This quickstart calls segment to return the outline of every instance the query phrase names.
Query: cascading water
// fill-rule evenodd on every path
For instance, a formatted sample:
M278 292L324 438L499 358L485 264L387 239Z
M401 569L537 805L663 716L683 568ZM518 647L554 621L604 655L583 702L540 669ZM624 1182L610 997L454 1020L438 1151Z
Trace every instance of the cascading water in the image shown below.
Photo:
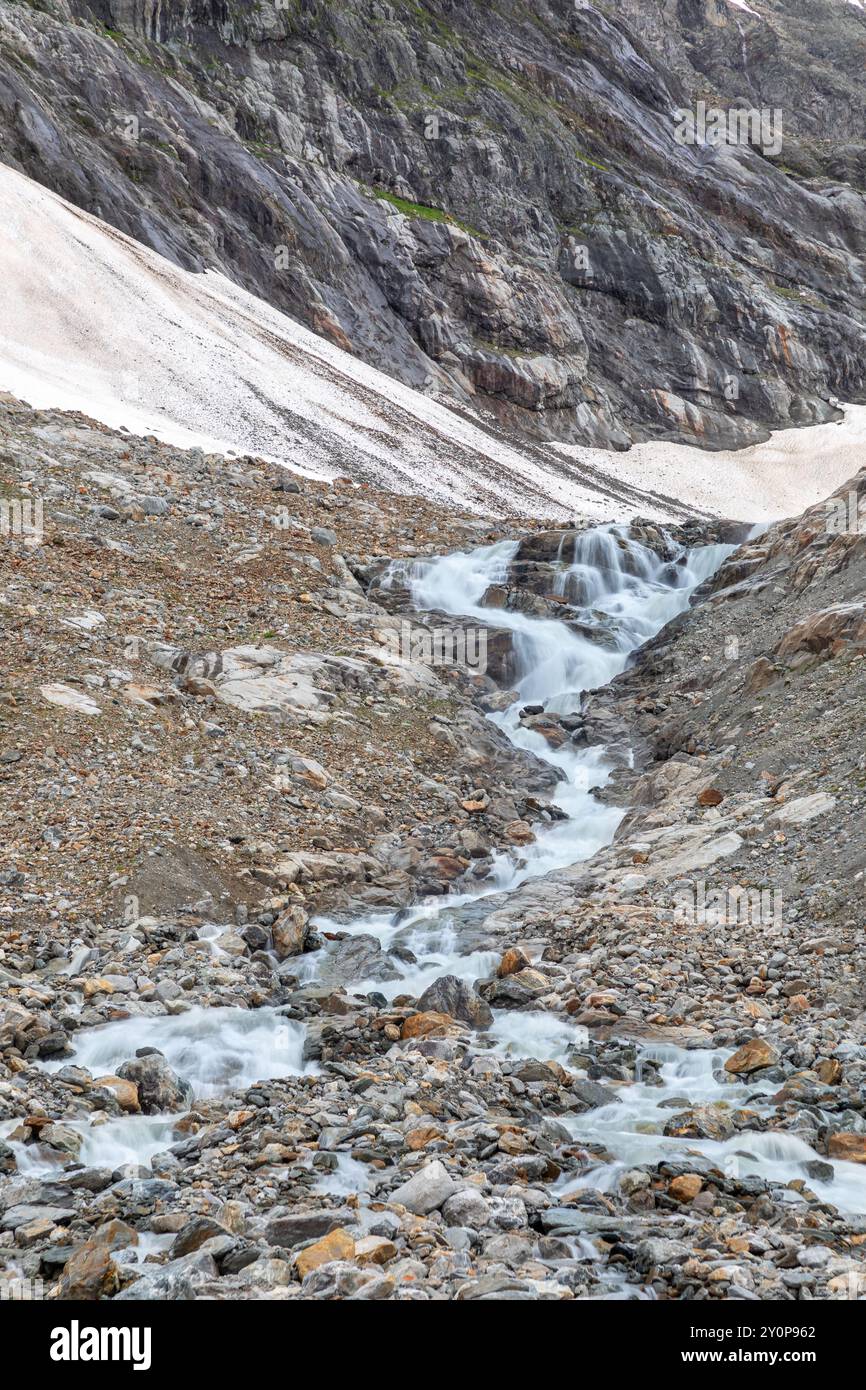
M556 767L562 776L554 799L567 818L539 829L536 840L517 861L507 853L496 856L487 881L476 889L396 914L376 913L339 930L374 936L389 953L395 979L352 982L355 993L418 994L446 972L471 982L491 973L500 953L467 932L458 911L477 898L514 889L526 880L581 861L612 840L623 812L596 800L591 791L607 782L613 765L603 748L552 747L540 733L520 721L520 709L531 703L562 715L580 712L582 694L609 682L624 669L631 653L687 607L694 589L714 572L734 547L717 545L677 553L672 544L666 561L613 525L582 533L560 548L553 578L553 591L565 600L571 623L483 605L488 589L506 583L520 543L507 541L466 553L393 565L385 582L407 584L415 610L435 611L511 630L515 665L514 700L508 709L490 716L512 743ZM578 1142L596 1143L612 1156L558 1189L564 1195L581 1187L605 1190L614 1187L626 1166L686 1154L723 1168L734 1162L782 1184L803 1173L803 1163L817 1157L801 1137L783 1133L742 1132L730 1141L680 1139L663 1135L674 1097L688 1105L723 1101L760 1107L762 1086L726 1082L719 1076L724 1054L646 1048L642 1058L661 1064L658 1076L638 1076L632 1085L616 1087L618 1101L563 1120ZM268 1010L192 1009L170 1018L132 1018L81 1034L73 1058L46 1064L52 1070L72 1062L98 1074L109 1072L143 1046L157 1047L201 1098L303 1070L303 1029ZM556 1060L566 1067L576 1067L589 1034L566 1017L542 1011L497 1011L487 1037L495 1053ZM100 1124L68 1123L82 1133L81 1162L108 1167L145 1162L172 1143L177 1116L118 1117ZM813 1181L814 1189L841 1209L866 1211L866 1173L849 1163L837 1163L833 1182ZM363 1194L376 1182L366 1165L341 1152L315 1183L318 1192ZM317 979L328 947L289 962L285 968L303 982ZM15 1143L20 1172L37 1174L57 1159ZM612 1297L645 1296L602 1262L599 1276ZM591 1241L579 1236L573 1256L598 1263L603 1258ZM210 925L199 933L218 957L220 927ZM283 1031L282 1046L273 1046L277 1030Z
M518 862L505 852L495 856L487 881L473 892L449 896L400 914L377 913L344 926L323 920L322 927L375 937L386 950L401 945L417 959L413 965L394 960L400 978L390 981L360 980L353 986L360 994L374 989L389 998L406 991L416 996L445 972L471 982L489 971L498 953L468 948L456 933L452 914L470 900L514 889L526 881L586 859L611 841L625 811L598 801L592 793L607 782L613 767L602 747L579 748L572 744L554 749L541 734L521 723L520 710L530 703L561 714L579 711L583 692L605 685L624 669L631 653L686 607L694 589L715 571L734 546L716 545L675 553L669 562L627 536L623 528L608 526L577 534L568 560L560 553L554 578L564 594L575 581L594 606L572 610L575 620L598 626L600 616L612 620L603 633L608 642L594 641L557 619L543 619L515 611L483 606L489 588L506 583L520 543L511 541L427 560L393 563L383 580L383 587L407 585L415 611L437 611L511 630L516 663L515 700L506 711L489 715L511 742L557 768L562 777L553 800L566 818L541 828ZM322 959L318 952L289 967L304 981L315 979ZM510 1040L511 1049L527 1045L522 1032Z
M663 1128L676 1112L671 1102L682 1099L681 1109L723 1100L732 1110L740 1106L762 1114L762 1096L771 1096L778 1088L778 1082L719 1082L717 1076L730 1053L704 1050L685 1052L673 1046L645 1046L639 1059L636 1083L619 1089L616 1102L563 1121L579 1142L600 1144L616 1156L615 1161L594 1167L577 1179L561 1184L562 1195L584 1188L605 1192L615 1188L622 1173L632 1167L686 1159L698 1169L703 1156L707 1167L742 1176L758 1175L784 1189L789 1182L804 1178L805 1165L821 1158L800 1136L784 1132L744 1130L723 1141L664 1135ZM810 1175L809 1186L816 1194L843 1211L862 1212L866 1209L866 1171L855 1163L835 1161L831 1183ZM654 1085L641 1075L648 1060L662 1063ZM796 1199L795 1192L781 1192L781 1198Z
M451 916L473 896L511 890L526 880L584 860L611 841L624 812L596 800L591 791L605 784L613 767L602 748L551 747L543 736L520 722L520 709L531 703L560 714L579 712L582 694L609 682L626 667L630 654L688 607L693 591L716 571L735 546L711 545L677 553L672 544L668 561L628 537L623 527L609 526L576 535L570 557L559 547L554 586L583 628L597 628L597 642L561 621L483 605L488 589L506 584L519 543L509 542L429 560L394 563L384 583L407 585L414 610L440 612L511 630L516 664L515 700L507 710L489 716L513 743L558 768L563 776L554 799L568 818L541 830L519 864L500 854L487 885L472 895L458 895L394 918L383 914L354 923L347 930L375 934L385 947L399 941L419 958L398 980L385 985L362 981L355 988L414 993L446 971L468 980L481 976L485 953L462 950ZM599 1143L616 1156L563 1189L614 1187L628 1165L699 1152L722 1168L733 1162L782 1184L803 1174L803 1164L818 1157L800 1137L784 1134L746 1134L726 1142L683 1140L661 1134L672 1113L661 1104L677 1095L687 1104L740 1103L763 1088L729 1084L719 1072L725 1057L712 1053L645 1049L643 1058L662 1060L661 1086L641 1082L622 1088L619 1101L568 1121L576 1139ZM499 1010L489 1034L496 1050L510 1055L554 1059L565 1065L587 1040L586 1031L557 1016L540 1012ZM866 1210L866 1176L851 1163L837 1163L834 1182L810 1184L841 1209Z
M735 546L715 545L679 552L672 561L661 560L652 550L629 538L622 527L608 526L577 534L570 561L561 556L557 563L556 586L563 596L579 592L573 618L597 625L599 614L613 620L602 641L594 641L560 621L482 605L489 588L505 583L520 542L503 541L489 547L425 561L395 562L383 584L402 582L408 586L415 610L438 611L511 630L516 664L515 700L507 711L489 716L513 743L557 768L564 777L553 800L569 817L542 831L526 853L524 866L517 868L500 857L494 868L492 891L507 890L526 880L585 859L611 841L624 812L595 800L592 790L605 784L612 769L603 748L551 747L542 735L520 723L520 710L530 703L560 714L579 712L582 693L606 685L625 668L630 654L687 607L693 590L712 574Z
M624 669L631 653L686 607L694 589L715 571L734 546L714 545L677 553L672 543L669 562L630 538L622 527L608 526L577 534L570 559L559 553L555 579L564 592L574 578L592 598L593 607L573 610L574 619L598 627L600 615L613 620L604 633L608 643L593 640L557 619L545 619L506 609L484 607L483 599L492 586L505 585L520 544L514 540L427 560L393 563L383 580L383 587L406 585L415 611L437 611L511 630L516 661L515 700L506 711L489 715L511 742L557 768L562 777L553 800L566 818L541 828L518 862L505 852L495 856L487 881L473 892L453 895L400 914L377 913L345 926L322 920L325 929L374 936L386 950L401 945L417 959L412 965L393 958L400 978L389 981L361 980L353 985L358 993L374 990L390 997L407 992L416 996L445 972L471 982L489 972L499 953L466 946L455 929L453 912L476 898L512 890L526 881L586 859L611 841L625 811L598 801L592 793L607 782L613 767L601 747L579 748L570 743L554 750L541 734L521 724L519 711L530 703L561 713L579 712L583 692L605 685ZM528 1040L514 1013L502 1019L502 1045L525 1050ZM288 967L304 981L315 979L322 959L318 953ZM508 1028L518 1028L518 1036L505 1038Z
M110 1075L141 1048L158 1048L174 1071L190 1084L194 1098L205 1098L244 1088L258 1081L315 1070L303 1061L304 1029L301 1025L266 1008L254 1010L193 1007L170 1018L135 1016L79 1033L73 1055L42 1063L48 1072L72 1065L85 1068L95 1077ZM179 1115L131 1115L107 1120L68 1121L66 1127L82 1136L81 1163L117 1169L128 1163L147 1166L155 1155L171 1145ZM58 1165L58 1154L21 1143L14 1143L17 1165L21 1173L40 1174Z

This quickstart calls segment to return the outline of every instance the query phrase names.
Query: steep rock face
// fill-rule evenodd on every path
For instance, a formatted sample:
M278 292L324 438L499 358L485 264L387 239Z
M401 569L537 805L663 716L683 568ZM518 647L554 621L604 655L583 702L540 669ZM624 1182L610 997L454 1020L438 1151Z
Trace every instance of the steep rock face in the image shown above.
M753 15L719 0L660 0L656 5L484 4L306 0L244 8L217 0L54 0L49 9L7 4L0 15L0 157L190 269L215 267L330 339L406 381L485 412L531 436L621 446L648 436L692 439L710 447L742 445L776 427L828 419L831 397L862 399L864 387L863 253L866 237L860 97L853 72L866 40L866 15L849 6L759 3ZM785 139L775 156L747 144L677 144L674 113L699 99L783 107ZM823 61L810 57L815 29ZM826 146L831 122L842 145Z

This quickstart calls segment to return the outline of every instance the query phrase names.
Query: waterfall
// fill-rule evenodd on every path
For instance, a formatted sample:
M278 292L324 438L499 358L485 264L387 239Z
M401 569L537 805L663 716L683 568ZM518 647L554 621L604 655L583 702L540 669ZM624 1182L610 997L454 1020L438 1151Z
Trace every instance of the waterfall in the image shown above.
M729 545L708 545L687 551L666 537L671 558L665 559L629 536L626 528L610 524L575 534L571 558L566 560L564 537L554 563L553 588L572 604L562 615L597 629L602 619L604 640L594 641L558 618L545 619L506 609L484 607L483 599L489 588L507 584L510 566L519 551L519 542L509 541L432 559L394 562L383 579L383 587L406 585L416 611L437 611L511 631L516 666L515 701L506 712L489 715L513 743L556 767L564 776L554 800L569 818L541 830L517 870L503 855L496 860L493 881L498 889L514 888L520 882L585 859L610 842L625 811L598 802L591 793L606 783L613 768L600 747L578 748L569 743L553 750L543 736L520 722L520 711L526 704L542 704L547 711L564 714L580 711L582 695L607 684L626 667L628 656L688 606L692 593L736 547Z

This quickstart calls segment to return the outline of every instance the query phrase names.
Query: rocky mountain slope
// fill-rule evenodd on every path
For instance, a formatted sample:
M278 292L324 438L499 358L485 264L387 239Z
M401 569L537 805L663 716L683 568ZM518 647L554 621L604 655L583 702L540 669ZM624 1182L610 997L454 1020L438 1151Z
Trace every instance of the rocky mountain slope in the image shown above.
M636 438L686 438L710 447L744 445L775 428L832 419L834 399L864 399L863 249L866 238L861 82L866 16L857 6L800 0L734 5L727 0L654 0L652 4L484 3L293 0L289 5L61 0L37 4L4 2L0 8L0 158L190 270L214 269L400 380L479 411L527 437L623 447ZM783 142L775 154L741 144L683 145L676 141L674 112L698 101L781 110Z
M0 869L0 1278L41 1280L50 1296L78 1298L553 1299L635 1296L801 1300L863 1297L866 1208L866 1039L862 985L863 778L864 542L855 522L866 473L822 506L746 542L611 684L570 708L526 706L519 721L550 749L594 749L615 765L596 802L625 811L612 845L587 859L497 894L503 860L518 866L561 820L554 765L483 717L511 704L516 613L609 648L626 617L586 605L586 587L613 553L636 582L647 566L670 582L696 544L741 541L743 528L698 522L669 530L640 522L602 542L539 524L491 523L341 483L280 483L262 461L183 452L57 412L38 412L3 400L3 495L52 497L44 535L4 535L0 557L8 666L0 696L4 860ZM501 542L515 540L484 598L491 660L486 673L397 657L388 634L463 625L459 616L412 611L409 561ZM771 893L769 914L729 906L737 890ZM469 896L437 923L435 904L454 888ZM727 905L715 918L697 910L721 892ZM597 562L563 571L570 549Z

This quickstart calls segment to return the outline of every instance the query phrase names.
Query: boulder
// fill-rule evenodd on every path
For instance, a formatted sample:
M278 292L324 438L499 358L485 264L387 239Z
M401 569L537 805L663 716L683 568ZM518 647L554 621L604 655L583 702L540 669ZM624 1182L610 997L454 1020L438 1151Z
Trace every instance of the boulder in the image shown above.
M475 1030L488 1029L493 1021L492 1011L488 1005L473 988L453 975L446 975L437 980L427 988L418 1000L419 1012L431 1011L447 1015L466 1023Z
M281 961L303 952L309 931L309 923L308 914L299 906L295 905L283 912L273 924L271 929L274 948L277 959Z
M763 1068L776 1065L781 1057L778 1051L763 1038L753 1038L738 1049L725 1063L725 1071L733 1075L750 1074Z
M458 1185L452 1178L440 1160L435 1160L419 1170L409 1179L390 1194L389 1202L403 1206L416 1215L423 1216L442 1207L445 1202L453 1195Z
M297 1273L302 1280L313 1270L324 1264L334 1261L351 1261L355 1253L355 1242L342 1228L337 1227L312 1245L305 1247L295 1258Z
M142 1049L135 1057L118 1068L117 1075L120 1079L132 1082L137 1088L139 1104L143 1113L150 1114L181 1111L189 1107L192 1097L192 1088L189 1083L177 1076L163 1055L156 1050L146 1051Z

